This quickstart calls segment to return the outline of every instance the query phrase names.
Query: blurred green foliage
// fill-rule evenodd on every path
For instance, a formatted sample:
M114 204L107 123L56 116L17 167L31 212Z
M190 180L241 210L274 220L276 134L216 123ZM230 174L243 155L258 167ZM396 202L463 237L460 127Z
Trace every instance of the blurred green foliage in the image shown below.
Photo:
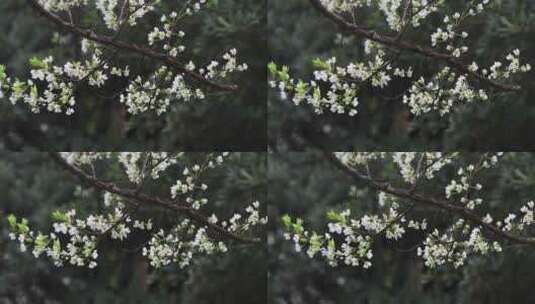
M144 236L134 234L125 244L105 240L100 246L99 266L94 270L71 267L56 268L45 258L35 259L29 252L21 253L15 243L7 239L7 215L11 213L28 219L31 226L47 231L50 227L53 210L65 210L76 206L79 214L97 210L103 195L85 187L78 191L78 181L62 169L45 153L14 153L0 152L0 303L161 303L230 304L239 303L262 304L266 302L267 289L267 259L265 246L236 245L227 254L197 258L189 268L181 269L172 265L158 270L149 267L146 259L142 257L139 248ZM266 200L266 155L262 153L236 153L224 166L208 174L205 179L211 190L208 195L211 210L218 214L229 215L257 199L264 204ZM176 215L165 211L145 208L139 216L151 216L157 226L166 227L174 222ZM95 169L107 180L125 178L120 168L103 164ZM169 197L169 188L164 186L163 181L147 185L147 192ZM186 163L204 154L189 153L185 158Z
M264 151L266 139L266 78L267 50L265 1L218 0L216 5L212 5L201 13L189 19L182 28L187 34L188 54L204 65L209 58L217 58L233 47L238 49L239 60L248 63L249 70L234 77L233 81L241 86L238 92L225 93L211 92L204 101L173 105L170 111L161 116L151 113L135 116L126 115L124 107L113 95L123 83L109 84L101 90L81 88L79 92L76 113L70 117L63 114L32 114L22 105L13 107L6 98L0 100L0 132L3 145L14 150L22 150L27 144L20 135L20 129L31 129L43 131L49 149L57 151L111 150L134 151L163 150L191 150L195 151L222 150ZM0 64L6 65L9 73L23 79L29 76L29 59L35 56L43 57L53 54L59 64L80 55L75 43L78 38L61 33L58 45L55 35L57 28L33 12L25 1L9 0L0 2ZM153 63L127 53L120 53L116 60L128 64L142 75L147 75ZM148 18L134 30L123 32L121 39L132 42L144 43L146 38L143 30L157 15ZM87 12L79 22L87 26L93 26L97 18L102 18L95 12ZM163 12L170 12L173 8L173 1L163 0ZM98 28L99 32L106 33L106 29ZM80 12L73 12L76 19Z
M535 283L535 249L529 246L506 245L502 254L485 257L469 258L463 269L448 267L432 270L425 268L414 247L422 237L417 233L410 233L399 242L380 240L374 246L374 265L368 270L348 266L330 267L321 259L311 259L303 253L296 253L291 242L283 239L283 214L289 214L295 217L301 217L308 229L323 230L327 221L326 214L331 210L339 211L350 208L354 216L372 212L377 208L377 193L363 184L352 180L315 152L295 152L279 154L270 154L268 162L270 227L268 232L270 279L270 304L306 304L311 303L334 304L365 303L372 304L403 303L440 304L495 304L512 303L527 304L535 302L535 295L532 288ZM535 153L514 153L501 162L500 167L481 176L486 208L491 214L501 217L511 210L516 210L534 197L535 175ZM440 211L417 208L412 213L417 218L427 217L430 227L445 225L452 215ZM447 177L456 173L451 170L447 170L436 176L437 180L425 188L426 193L437 196L444 195L443 185ZM396 177L396 172L387 168L380 173L387 177ZM465 159L476 156L467 154Z
M397 98L407 87L407 83L395 82L385 89L364 92L360 99L359 114L353 117L332 114L316 115L309 106L294 106L291 102L281 100L275 90L270 90L268 106L269 120L269 143L274 150L304 150L308 142L320 143L331 150L387 151L465 150L476 151L499 150L532 150L535 146L530 133L535 126L535 107L533 101L535 97L535 72L523 76L520 83L524 89L519 93L496 96L494 102L460 106L451 116L441 117L437 114L430 114L416 118L410 114L407 107ZM344 65L352 61L362 61L363 41L340 31L330 21L323 17L305 0L287 1L269 1L268 9L269 47L272 61L290 66L293 78L309 78L313 69L313 60L318 57L323 59L337 57L339 63ZM492 1L494 7L485 14L473 19L463 29L470 33L470 47L481 63L492 64L496 58L502 58L514 48L519 48L526 63L533 63L535 51L535 1L531 0ZM403 63L414 67L417 75L430 75L434 63L421 57L407 53L400 57ZM407 39L428 45L431 26L439 23L435 16L424 26L407 34ZM359 15L359 24L380 24L384 18L381 14L367 12ZM454 0L446 2L452 11L466 1Z

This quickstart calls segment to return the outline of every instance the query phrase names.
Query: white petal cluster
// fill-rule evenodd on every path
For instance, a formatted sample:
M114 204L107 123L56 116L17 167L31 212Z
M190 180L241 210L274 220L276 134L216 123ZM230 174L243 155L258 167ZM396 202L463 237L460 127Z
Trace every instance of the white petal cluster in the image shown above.
M212 154L201 163L193 164L189 166L185 166L182 170L182 178L177 179L174 185L170 187L171 198L177 201L190 205L193 209L197 210L204 206L208 203L208 199L203 195L208 189L208 185L202 182L201 178L204 173L217 167L222 165L225 159L231 155L227 152Z
M493 252L501 252L502 248L499 242L487 239L483 234L481 228L468 225L464 220L460 219L444 233L440 233L438 229L434 229L425 239L422 247L417 247L417 254L423 258L427 267L434 268L447 264L452 265L456 268L463 266L467 258L472 255L487 255Z
M43 110L56 113L74 114L77 101L76 91L79 86L86 85L96 90L103 87L111 80L127 84L112 96L120 96L120 100L131 114L138 114L149 111L154 111L159 115L167 112L173 102L187 102L191 100L203 100L205 95L197 81L202 78L205 82L224 83L232 74L246 71L249 67L244 63L238 63L236 49L231 49L222 55L221 59L205 59L203 63L196 63L187 58L184 38L187 34L180 29L184 19L200 11L206 4L206 0L184 1L171 13L161 14L159 18L148 18L160 11L161 0L132 0L128 1L108 0L38 0L43 7L53 13L67 12L76 7L82 12L96 8L102 17L102 22L109 30L118 34L126 27L135 27L141 19L154 22L152 31L141 33L149 39L146 46L134 45L134 48L142 48L151 52L168 56L177 62L162 65L151 64L152 72L135 72L128 66L120 66L113 64L119 50L113 51L105 46L82 38L80 45L83 55L81 60L70 60L58 65L53 65L54 57L39 58L35 57L30 60L31 76L26 80L7 78L5 66L0 66L0 98L7 97L14 104L21 102L27 105L32 112L37 113ZM198 74L193 77L184 71ZM183 71L179 66L184 62ZM97 29L98 19L94 24Z
M413 83L408 92L403 98L403 102L409 106L411 112L416 115L424 114L433 111L437 111L442 115L450 113L454 106L461 103L468 103L478 101L484 101L488 100L488 94L483 90L478 90L472 87L465 76L459 76L453 71L449 67L445 67L428 82L422 77Z
M285 66L278 72L276 66L269 67L274 77L280 79L269 82L271 86L278 89L282 98L286 100L288 91L292 92L291 100L296 106L304 102L312 106L317 114L321 114L326 110L338 114L346 114L353 116L358 113L359 93L366 86L385 88L395 78L412 78L412 69L396 68L385 58L385 52L377 45L368 41L365 46L366 51L371 57L368 62L359 62L351 63L345 67L336 66L336 57L325 61L316 58L314 64L319 69L314 72L314 79L309 82L305 82L291 78L288 73L289 69Z
M245 208L244 214L240 214L236 213L227 221L222 221L221 225L231 232L235 232L246 231L256 226L261 225L265 225L268 221L267 217L260 217L260 205L259 201L252 202L252 204Z
M448 199L454 199L469 210L473 210L483 203L483 199L475 194L481 190L482 190L483 186L475 180L477 176L482 170L489 169L498 165L500 159L503 155L503 153L492 153L488 154L477 163L464 166L457 169L457 177L450 180L445 188L445 197Z
M432 268L445 266L462 267L470 256L484 256L502 251L503 244L515 239L532 240L531 234L535 220L535 202L529 201L519 208L519 212L511 212L499 220L494 218L490 204L485 204L483 186L479 181L481 175L498 167L505 156L502 152L473 155L457 153L421 152L393 152L389 153L359 152L339 152L334 155L347 167L360 175L370 179L379 178L377 182L385 192L379 191L374 214L365 214L352 219L350 210L327 213L328 220L326 232L315 232L305 229L303 220L283 216L283 222L286 229L285 238L292 241L296 252L305 251L309 257L321 256L332 266L342 264L367 268L372 266L373 248L374 242L380 237L392 242L399 241L410 230L417 231L421 238L417 245L413 247L426 266ZM433 204L443 219L431 228L431 220L410 213L419 206L426 210L433 209ZM443 216L446 211L455 209L462 212L451 212L447 217ZM398 185L408 185L408 188L397 188ZM431 189L437 189L438 184L438 191L431 195ZM411 198L412 191L417 191L417 195ZM428 194L431 200L425 200ZM357 191L352 189L350 193Z
M148 257L152 266L157 268L165 266L171 263L176 263L181 268L188 266L195 255L202 254L210 255L219 252L225 252L228 250L225 243L212 240L207 234L206 228L198 228L188 220L184 220L172 229L170 233L165 233L164 230L160 230L152 237L147 246L142 249L142 254Z
M119 10L118 0L95 0L95 5L101 14L104 22L109 29L118 30L121 25L127 24L134 27L140 19L150 12L154 10L156 5L160 3L160 0L134 0L128 1L128 5L122 5ZM120 16L117 15L116 11L120 11Z
M521 207L519 213L511 213L506 216L503 221L497 221L496 224L499 227L504 231L522 232L535 223L534 218L534 211L535 203L532 201L528 201L525 205ZM488 221L494 221L491 217Z
M89 4L90 0L38 0L39 3L46 9L50 11L55 12L67 11L71 9L72 8L77 7L84 6Z
M438 27L432 35L431 33L431 43L433 47L441 46L443 45L448 52L457 58L468 51L468 47L463 44L464 40L469 37L468 33L461 30L461 26L464 20L482 13L488 5L490 1L488 0L467 1L463 11L456 11L444 16L442 20L444 29L442 27Z
M321 0L321 2L328 10L339 13L349 13L358 14L360 10L364 11L364 8L368 8L377 9L384 14L387 25L393 30L397 31L406 25L403 21L404 7L402 6L403 2L402 0ZM424 19L439 8L444 2L443 0L436 1L424 0L413 0L411 2L414 15L412 19L408 20L408 25L415 27L418 27Z
M202 7L206 4L206 0L200 0L198 1L188 1L183 9L178 12L174 11L168 14L161 15L160 20L160 24L154 27L151 32L148 33L147 37L149 45L162 44L162 49L166 51L171 56L175 57L186 50L186 46L181 43L186 34L180 28L180 23L183 19L200 11Z
M188 266L193 258L198 255L210 255L218 253L224 253L228 251L228 245L213 235L217 235L218 231L210 231L211 227L200 227L188 219L185 219L168 232L161 230L154 234L146 246L142 249L142 254L148 258L152 266L157 268L165 266L171 263L176 263L181 268ZM253 202L251 206L246 209L247 216L245 221L238 223L239 219L244 217L239 214L235 214L230 219L221 222L221 227L226 230L232 232L246 232L255 227L267 224L267 218L259 218L258 212L259 202ZM213 225L218 222L216 215L211 215L210 221Z
M147 79L143 80L141 76L137 76L134 80L130 81L124 93L120 95L120 102L126 105L128 113L137 114L153 110L159 115L166 113L172 102L189 102L195 100L201 100L205 99L205 94L200 88L196 88L187 81L183 73L177 73L172 69L164 65L157 70ZM210 80L224 79L234 72L242 72L247 70L247 64L238 64L236 59L237 53L237 49L233 49L223 55L221 61L212 60L206 67L197 68L197 65L190 60L183 68L192 72L196 72L205 79Z
M138 184L146 178L145 173L146 166L148 161L155 164L147 174L153 179L157 179L160 177L160 173L164 171L169 167L177 163L178 159L181 155L180 153L176 155L172 155L166 152L151 152L147 154L136 152L122 152L117 155L119 163L121 163L129 180L133 183ZM142 159L144 155L146 158Z
M330 266L336 266L340 263L347 265L368 268L372 266L373 250L372 251L373 242L379 237L384 237L389 240L397 241L403 237L407 230L424 230L428 227L426 221L411 220L409 223L399 209L399 206L395 199L381 192L379 196L382 215L364 215L357 219L350 219L351 211L347 210L340 212L331 211L328 215L329 220L327 232L321 235L307 230L303 227L303 223L301 219L293 220L288 216L282 219L288 231L285 235L285 239L293 241L296 251L304 250L311 259L318 254L327 261ZM383 203L388 200L388 204Z
M131 218L125 213L124 204L119 202L112 206L108 206L106 213L100 214L92 214L84 218L76 218L76 210L72 209L67 212L56 211L53 215L54 222L52 223L53 231L46 235L30 230L27 225L27 221L23 219L19 225L14 218L15 225L11 225L12 231L11 238L19 240L21 251L25 251L26 246L33 246L32 253L36 258L43 254L50 258L54 264L59 267L68 264L73 266L95 268L97 265L98 251L97 247L99 235L109 232L112 239L123 240L129 235L131 231L130 224Z
M91 164L97 160L101 159L105 159L111 157L111 153L95 152L79 152L75 153L65 152L61 153L62 158L66 160L70 164L78 166L87 165Z
M153 109L159 116L168 110L172 100L178 100L187 102L193 99L204 99L204 93L199 89L193 89L186 84L182 75L174 75L166 66L162 66L154 74L150 76L148 80L143 80L140 75L130 82L124 93L120 97L120 102L126 105L128 112L132 114L139 114ZM163 87L159 85L164 82L169 84Z
M338 152L334 154L342 163L350 167L364 166L373 161L382 159L391 158L393 163L396 164L400 174L405 182L413 185L419 178L423 177L429 180L434 178L436 172L440 171L443 167L449 164L458 155L455 153L449 154L438 152L393 152L389 153L385 152Z
M177 213L176 221L169 230L169 223L157 228L153 218L139 218L138 211L143 206L134 199L126 199L118 194L105 191L103 197L103 206L100 212L77 217L77 211L73 209L66 212L59 211L53 212L52 232L45 234L31 230L26 219L19 220L11 214L8 218L11 230L10 238L18 242L21 251L27 251L30 247L35 257L46 255L58 266L70 265L93 268L97 266L99 253L97 248L100 240L104 237L120 242L126 241L132 233L141 233L149 237L148 242L144 244L142 254L150 260L150 264L155 267L163 267L173 262L182 268L190 264L195 256L226 252L235 239L246 238L259 232L260 227L267 224L267 217L261 217L260 202L255 201L239 210L227 219L220 220L215 213L204 219L202 208L207 205L208 199L204 196L209 186L201 181L204 174L223 165L225 159L232 157L228 152L207 154L194 163L185 163L182 153L146 152L97 153L93 152L60 153L69 164L77 166L81 170L89 169L94 176L99 169L100 162L120 168L124 171L124 178L139 189L148 181L161 182L175 178L175 184L169 186L170 199L160 198L179 209L187 206L200 213L195 218ZM176 181L176 171L182 172L182 177ZM84 195L84 191L76 190L75 195ZM163 212L173 212L172 209Z
M350 153L346 152L338 152L334 155L346 165L351 166L364 165L373 160L385 158L388 154L384 152L354 152Z
M104 86L111 76L121 77L129 75L129 68L111 67L107 60L103 59L102 51L92 43L85 40L82 43L82 51L87 55L87 59L83 61L67 61L63 66L53 65L53 57L49 57L42 59L35 57L30 60L31 70L31 78L26 81L7 79L7 83L11 92L9 99L13 105L20 101L28 105L32 112L39 113L43 107L49 112L60 113L64 112L65 114L70 115L74 113L74 108L76 103L75 90L79 84L84 83L91 87L99 88ZM39 87L45 86L45 89L40 92Z
M409 2L398 0L320 0L321 4L328 10L339 15L339 17L350 16L346 21L362 28L382 28L386 27L395 32L404 46L400 47L400 52L407 48L411 49L427 60L437 62L426 67L426 73L431 70L431 76L415 76L416 70L411 66L404 63L404 58L397 51L396 41L388 44L390 48L382 48L366 40L362 61L348 64L346 68L335 66L337 58L314 61L316 70L311 81L295 79L289 74L289 68L272 63L268 66L271 74L270 86L279 90L282 100L290 99L296 105L304 103L311 105L317 115L326 111L353 116L358 113L358 106L362 101L361 95L362 90L383 89L394 81L399 82L406 89L400 100L408 106L411 113L418 116L431 112L437 112L441 115L449 114L459 105L493 100L493 94L502 90L510 91L520 88L514 84L519 75L531 71L531 65L521 63L519 49L513 49L502 61L498 60L487 68L477 61L470 62L474 57L470 52L469 33L465 31L464 21L484 12L489 5L489 0L466 1L459 11L450 9L447 1L414 0ZM403 41L403 35L406 31L420 26L431 14L436 15L441 22L433 26L430 36L430 46L419 45L415 42ZM369 14L370 10L377 10L384 14L385 22L372 25L366 25L358 21L359 14ZM378 41L388 40L395 36L385 33ZM480 58L482 62L489 58ZM403 5L410 2L410 6Z

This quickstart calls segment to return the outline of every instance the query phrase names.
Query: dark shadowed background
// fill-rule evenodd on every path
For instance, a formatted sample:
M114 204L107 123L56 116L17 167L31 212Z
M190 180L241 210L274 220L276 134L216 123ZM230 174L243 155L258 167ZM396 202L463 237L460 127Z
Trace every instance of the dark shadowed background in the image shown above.
M496 97L492 103L480 103L458 107L451 116L442 117L434 113L415 118L401 101L383 97L397 96L407 88L407 83L392 82L385 90L364 90L360 99L359 114L354 117L333 114L315 115L310 106L296 106L288 100L282 102L276 90L269 90L269 143L273 149L286 150L304 150L308 142L320 142L330 150L337 151L357 150L362 151L394 151L463 150L478 151L511 150L534 150L535 144L531 131L535 128L535 72L525 73L519 83L524 89L520 92ZM279 64L288 65L293 71L292 76L296 78L309 79L313 70L312 60L319 57L323 59L337 57L337 63L344 66L353 61L362 61L363 41L355 38L348 34L340 35L338 28L313 8L307 0L270 1L268 13L269 43L271 60ZM530 0L491 1L497 6L485 14L471 19L464 28L470 35L470 51L475 53L479 62L491 65L496 58L503 58L515 48L521 49L521 59L534 66L535 42L535 1ZM406 53L402 60L415 68L415 75L428 75L435 62ZM437 18L430 18L432 22L408 34L411 39L429 46L430 24L437 24ZM361 14L359 20L362 24L371 25L380 23L385 17L381 14ZM452 10L466 1L445 1Z
M76 113L71 117L61 114L31 114L24 105L13 107L6 98L0 100L0 128L2 143L12 149L22 149L25 145L18 129L43 131L50 150L61 151L109 150L132 151L169 150L211 151L215 150L265 151L266 133L266 79L267 49L265 1L216 0L217 5L189 18L182 28L186 34L188 53L200 63L207 64L208 59L217 58L232 48L237 48L239 59L249 65L249 71L235 75L231 81L241 86L238 92L209 94L205 100L186 103L178 102L171 106L171 110L160 116L150 112L130 117L116 98L109 99L123 83L108 83L102 90L82 89L78 92ZM7 0L0 3L0 64L6 65L9 74L25 79L29 76L28 60L32 57L54 55L58 64L77 57L79 47L75 44L72 36L66 36L65 44L52 44L52 38L57 29L46 20L37 16L25 1ZM142 76L148 73L151 62L147 60L142 64L139 56L119 53L118 60L129 65L133 68L138 66ZM132 42L145 43L147 34L142 31L133 30L123 33L121 39ZM97 14L86 14L80 22L86 25L93 24ZM170 13L176 1L163 0L163 10ZM136 29L146 27L143 21ZM100 28L99 33L106 33L106 29ZM149 16L145 21L153 19Z
M380 239L374 246L373 266L369 270L353 267L342 266L331 268L322 258L310 259L304 252L296 253L292 242L283 239L281 217L285 214L303 218L308 229L323 232L327 224L326 213L331 210L341 211L350 208L352 217L358 217L368 213L375 213L377 206L377 192L361 183L357 183L326 161L320 153L308 152L269 154L269 206L270 226L268 234L270 269L270 304L307 304L311 303L332 304L403 304L407 303L430 304L494 304L513 303L526 304L535 303L533 288L535 281L535 248L529 246L507 245L501 254L493 254L488 257L469 258L463 268L444 267L433 270L425 268L422 259L417 256L414 246L422 239L417 233L409 233L401 241L395 242ZM535 198L533 191L535 184L535 153L517 153L503 160L498 170L492 170L482 176L485 204L482 210L487 210L497 218L504 218L510 210L517 210L528 201ZM418 216L426 216L430 227L439 227L453 215L439 211L417 208ZM437 183L433 182L426 189L427 195L443 196L445 178L455 173L447 170L437 176ZM395 168L386 166L381 176L399 176Z
M151 268L145 258L141 256L139 235L132 234L126 242L116 242L105 240L99 245L99 266L93 270L71 267L57 268L44 257L37 259L29 252L21 253L16 242L8 241L6 215L11 213L28 219L32 227L45 231L50 229L52 211L59 209L64 210L76 207L79 214L97 209L103 195L84 187L84 195L75 195L77 181L62 169L45 153L18 153L0 152L0 304L25 303L31 304L50 303L169 303L200 304L232 304L239 303L266 304L267 286L267 259L265 246L238 245L230 249L228 254L201 257L195 260L189 268L181 269L172 265L159 269ZM206 176L206 182L211 188L208 194L210 210L226 217L243 208L257 199L265 205L266 197L266 157L264 153L238 153L219 169L209 172ZM162 210L152 210L148 208L139 216L152 216L156 228L171 224L176 215ZM149 190L163 197L169 196L169 187L159 183ZM106 175L118 175L122 169L112 167L106 170ZM185 161L199 155L188 154Z

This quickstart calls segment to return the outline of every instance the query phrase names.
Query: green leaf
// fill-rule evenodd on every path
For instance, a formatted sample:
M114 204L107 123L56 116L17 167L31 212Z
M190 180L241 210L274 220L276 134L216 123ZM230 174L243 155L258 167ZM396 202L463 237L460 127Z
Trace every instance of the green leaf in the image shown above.
M48 236L44 235L40 233L39 233L35 240L35 247L38 249L44 249L48 244L49 239Z
M11 215L8 215L7 220L9 224L12 229L15 229L16 223L17 225L17 220L16 216L13 215L13 214L9 214Z
M19 96L23 94L26 91L27 87L26 83L23 82L17 79L13 85L13 89L14 95L18 95Z
M7 77L6 73L6 69L4 65L0 65L0 81L4 81Z
M345 216L335 211L329 211L327 214L327 219L334 222L346 224L346 220Z
M282 216L282 218L281 220L285 228L289 230L290 229L291 229L292 224L292 220L290 216L287 214L285 214L286 215Z
M271 76L271 77L275 78L277 75L277 64L273 62L270 62L268 65L268 70Z
M297 95L299 96L303 96L305 95L307 90L308 90L308 84L304 82L301 80L299 80L296 86L295 90Z
M33 85L31 88L31 89L30 93L32 98L35 99L39 98L38 97L38 91L37 86Z
M61 252L61 244L59 240L60 239L56 239L53 241L53 245L52 247L53 251L57 253Z
M330 239L328 242L328 249L332 251L334 251L336 247L335 242L333 239Z
M28 220L23 218L20 223L16 224L16 230L20 233L27 234L30 230L28 226Z
M314 68L322 70L330 70L331 68L331 66L325 61L319 58L317 58L312 61L312 63Z
M68 222L69 220L68 216L64 213L58 210L57 210L53 212L51 216L53 220L53 221L60 222Z
M323 244L323 238L316 233L314 232L310 238L309 243L309 247L312 253L313 251L314 253L320 250Z
M36 69L45 69L48 67L46 63L41 59L37 57L32 57L29 61L31 68Z
M302 234L304 232L303 221L302 219L297 219L293 226L294 233L298 234Z
M289 73L289 67L287 66L282 66L280 71L277 71L276 69L276 78L278 77L280 80L288 85L289 83L290 76Z
M319 87L315 87L313 91L313 98L316 100L320 100L321 98L321 91Z

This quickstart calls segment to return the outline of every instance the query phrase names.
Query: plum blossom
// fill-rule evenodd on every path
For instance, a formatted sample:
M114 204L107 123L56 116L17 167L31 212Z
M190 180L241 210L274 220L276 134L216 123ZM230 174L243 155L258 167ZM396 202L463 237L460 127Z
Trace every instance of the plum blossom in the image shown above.
M81 215L76 208L68 210L58 210L52 213L52 229L48 234L32 229L26 219L20 219L13 215L9 215L10 239L17 243L21 252L30 251L36 257L45 256L59 267L67 265L94 268L98 266L98 259L100 255L99 242L106 237L116 242L125 242L133 235L144 235L147 240L141 247L141 254L147 257L152 267L162 267L174 263L183 268L191 264L195 257L203 255L222 254L228 251L237 239L252 239L267 222L267 217L261 215L263 206L257 201L244 205L232 215L222 215L214 213L204 219L204 209L210 209L207 193L208 186L203 180L207 174L214 170L220 170L232 155L226 152L206 154L193 163L186 161L183 153L147 152L125 152L117 153L77 152L75 153L61 153L60 157L68 164L83 170L94 167L98 162L115 164L120 168L126 181L142 190L141 186L150 181L163 184L170 179L175 179L175 183L168 186L169 195L152 199L160 201L171 210L190 210L183 214L177 212L176 221L170 225L162 224L140 212L141 205L139 200L115 190L103 191L101 198L102 206L94 209L99 211ZM177 179L174 172L182 172L182 176ZM186 216L192 212L202 211L194 216ZM78 189L74 195L84 195Z

